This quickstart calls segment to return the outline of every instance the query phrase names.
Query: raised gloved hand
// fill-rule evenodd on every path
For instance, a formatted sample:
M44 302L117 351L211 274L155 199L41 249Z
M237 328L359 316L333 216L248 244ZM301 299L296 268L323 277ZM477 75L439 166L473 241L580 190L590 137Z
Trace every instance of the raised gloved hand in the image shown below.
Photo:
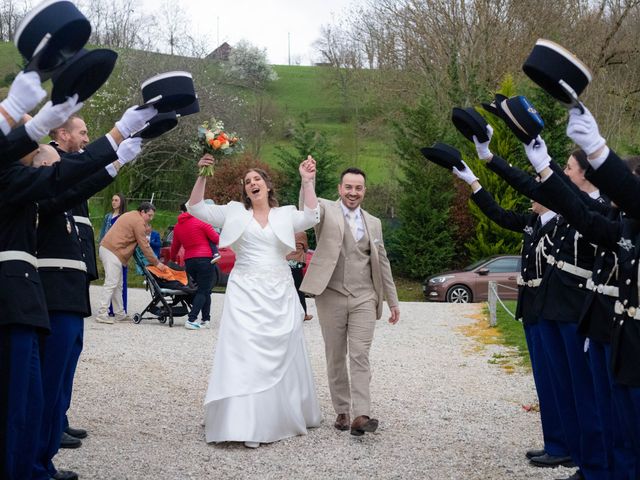
M158 113L156 108L152 106L140 109L138 109L138 106L133 106L126 110L122 117L115 125L123 137L124 138L128 138L133 133L141 129L145 124L147 122Z
M475 135L472 137L475 145L478 156L481 160L486 161L492 157L492 153L489 149L489 145L492 137L493 131L491 125L487 124L487 130L488 140L485 142L480 142Z
M32 140L38 141L43 137L49 134L50 131L66 122L68 118L82 108L83 103L78 101L78 95L75 94L64 102L53 106L52 101L48 101L32 119L25 124L25 128L27 133Z
M531 164L537 173L539 173L549 166L551 159L548 153L546 145L543 139L538 135L537 137L524 147L527 156Z
M569 121L567 127L566 135L577 144L587 155L591 155L596 152L602 147L606 145L605 139L600 135L597 123L589 110L583 106L585 113L581 113L580 109L572 107L569 111Z
M478 181L478 179L473 172L467 165L463 160L464 169L460 170L453 166L452 170L453 174L470 185L475 181Z
M37 72L33 71L29 72L20 72L16 77L11 85L7 98L0 104L15 122L19 122L25 113L29 112L35 108L46 96L46 91L42 88L40 78Z
M142 148L142 138L137 137L126 139L120 144L117 151L118 161L122 166L134 160L140 152Z

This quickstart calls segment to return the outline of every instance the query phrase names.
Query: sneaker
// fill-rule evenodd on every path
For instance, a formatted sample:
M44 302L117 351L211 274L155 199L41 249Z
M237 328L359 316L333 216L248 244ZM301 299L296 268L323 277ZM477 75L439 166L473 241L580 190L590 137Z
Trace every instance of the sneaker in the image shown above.
M213 264L217 263L221 258L221 255L218 253L216 253L213 257L210 263Z
M111 324L115 323L114 322L113 318L105 314L100 314L95 317L95 321L98 323Z
M129 316L125 314L125 315L115 317L115 321L121 323L132 323L133 321L133 319Z
M186 329L194 330L198 330L202 327L201 326L200 324L196 322L186 321L184 325Z
M209 329L210 327L210 321L206 320L208 321L201 321L199 324L201 328L205 329Z

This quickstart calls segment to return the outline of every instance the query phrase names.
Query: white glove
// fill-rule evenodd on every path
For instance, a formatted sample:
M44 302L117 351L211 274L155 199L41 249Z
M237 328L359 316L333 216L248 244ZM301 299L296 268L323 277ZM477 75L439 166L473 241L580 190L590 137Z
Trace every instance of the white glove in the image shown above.
M591 155L597 151L606 144L605 139L600 135L596 121L590 111L585 106L582 114L578 108L571 108L569 112L569 121L567 127L566 135L577 144L587 155Z
M123 166L128 163L133 161L137 156L140 152L142 148L142 138L138 137L126 139L120 144L117 151L118 161Z
M82 108L83 103L78 101L78 95L75 94L64 102L53 106L52 101L48 101L32 119L25 124L25 128L27 133L32 140L38 141L43 137L49 134L50 131L66 122L68 118Z
M538 135L537 137L524 147L527 156L531 164L537 173L540 173L549 166L551 159L548 153L546 145L543 139Z
M460 170L453 166L452 170L453 174L470 185L475 181L478 181L478 179L473 172L467 165L463 160L462 162L464 166L464 169Z
M487 124L487 129L488 141L480 143L475 135L472 137L475 145L478 156L481 160L488 160L492 157L492 153L489 149L489 145L492 137L493 131L491 125Z
M42 88L40 78L37 72L33 71L25 73L21 71L14 80L10 88L7 98L0 104L15 122L19 122L22 118L24 114L34 109L46 96L46 91Z
M146 107L138 110L138 106L133 106L126 110L122 117L115 125L123 137L124 138L128 138L133 133L141 129L145 124L147 122L158 113L156 107Z

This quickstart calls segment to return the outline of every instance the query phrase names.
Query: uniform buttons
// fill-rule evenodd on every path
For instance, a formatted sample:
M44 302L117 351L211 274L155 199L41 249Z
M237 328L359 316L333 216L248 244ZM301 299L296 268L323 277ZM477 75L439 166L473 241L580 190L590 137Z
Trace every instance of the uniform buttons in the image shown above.
M526 253L525 258L527 258L528 260L529 256L528 253L527 255Z
M601 256L602 258L605 254L605 252L601 252Z
M25 277L29 278L27 277L29 277L29 273L25 273Z
M630 279L627 279L625 282L626 285L630 285L631 281Z
M621 327L624 323L624 320L621 319L620 322Z
M556 253L559 253L560 251L559 247L556 251Z
M636 261L635 259L632 259L631 262L632 265L634 265Z
M561 240L564 240L565 236L563 236L562 235Z
M583 284L581 283L577 286L579 286L579 288L583 288Z
M623 302L623 305L627 306L626 305L628 304L628 300L626 298Z
M598 269L597 272L597 274L600 274L602 270L600 269Z

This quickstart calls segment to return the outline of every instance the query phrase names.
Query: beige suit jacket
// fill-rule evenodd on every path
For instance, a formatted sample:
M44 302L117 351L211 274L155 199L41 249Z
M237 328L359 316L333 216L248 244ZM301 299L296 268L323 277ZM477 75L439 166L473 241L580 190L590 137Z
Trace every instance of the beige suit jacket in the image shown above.
M320 221L314 228L316 235L317 245L300 288L301 291L314 295L320 295L325 289L330 280L339 259L345 232L343 211L339 201L331 201L319 198ZM364 223L370 239L372 280L377 298L377 319L382 315L383 300L386 300L389 306L397 306L398 302L396 290L389 261L384 247L381 224L380 220L361 209Z

